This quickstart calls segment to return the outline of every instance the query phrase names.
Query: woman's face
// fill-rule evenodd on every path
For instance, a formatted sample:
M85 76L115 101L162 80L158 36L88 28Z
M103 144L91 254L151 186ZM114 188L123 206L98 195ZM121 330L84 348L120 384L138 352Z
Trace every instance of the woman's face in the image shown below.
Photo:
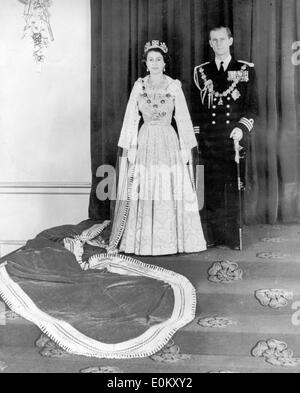
M152 74L157 75L162 74L164 69L165 65L164 59L161 53L154 51L150 51L147 55L147 60L146 64L148 69L151 75Z

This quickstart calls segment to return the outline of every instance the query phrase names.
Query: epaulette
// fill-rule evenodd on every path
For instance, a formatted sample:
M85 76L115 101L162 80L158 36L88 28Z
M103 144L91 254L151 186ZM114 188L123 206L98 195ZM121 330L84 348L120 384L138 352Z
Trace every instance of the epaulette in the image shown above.
M194 80L195 84L200 91L202 91L201 87L200 86L199 78L198 77L198 73L199 69L200 69L204 66L210 63L211 62L206 62L202 64L195 67L194 68ZM202 70L201 72L203 72Z
M202 64L195 67L195 69L197 69L206 65L210 63L211 62L206 62Z
M248 61L238 60L238 62L245 64L252 68L256 65L254 63L246 62Z

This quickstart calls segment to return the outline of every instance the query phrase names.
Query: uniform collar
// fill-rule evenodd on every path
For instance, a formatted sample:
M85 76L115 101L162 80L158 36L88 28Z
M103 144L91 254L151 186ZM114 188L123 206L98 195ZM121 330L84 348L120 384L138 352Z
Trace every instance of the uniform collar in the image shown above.
M225 71L226 71L232 59L232 56L230 55L224 60L219 60L221 59L215 58L215 62L218 70L220 69L220 65L222 61L223 61L223 66Z

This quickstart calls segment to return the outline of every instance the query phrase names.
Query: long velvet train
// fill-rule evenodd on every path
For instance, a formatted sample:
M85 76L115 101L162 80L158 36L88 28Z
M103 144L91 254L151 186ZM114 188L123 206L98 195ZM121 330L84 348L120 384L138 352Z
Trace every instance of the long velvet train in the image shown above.
M108 254L105 249L105 241L110 231L110 222L94 223L87 221L75 226L70 225L54 228L43 232L34 239L27 242L26 246L5 258L0 259L0 295L9 307L19 315L37 325L41 330L66 351L74 354L102 358L126 358L150 356L162 348L170 339L176 331L193 320L195 315L196 301L195 289L185 277L171 271L143 263L135 259L118 254Z

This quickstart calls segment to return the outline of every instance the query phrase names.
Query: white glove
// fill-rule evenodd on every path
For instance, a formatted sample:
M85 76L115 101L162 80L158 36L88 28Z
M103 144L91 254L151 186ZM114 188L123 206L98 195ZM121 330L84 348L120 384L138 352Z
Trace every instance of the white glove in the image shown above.
M233 140L239 142L241 141L243 137L243 133L241 129L237 127L235 128L234 128L230 135L230 138L235 139Z
M190 158L190 150L188 149L181 149L180 152L182 158L183 164L187 164Z
M134 164L136 159L137 149L135 148L129 148L128 153L128 159L131 164Z

